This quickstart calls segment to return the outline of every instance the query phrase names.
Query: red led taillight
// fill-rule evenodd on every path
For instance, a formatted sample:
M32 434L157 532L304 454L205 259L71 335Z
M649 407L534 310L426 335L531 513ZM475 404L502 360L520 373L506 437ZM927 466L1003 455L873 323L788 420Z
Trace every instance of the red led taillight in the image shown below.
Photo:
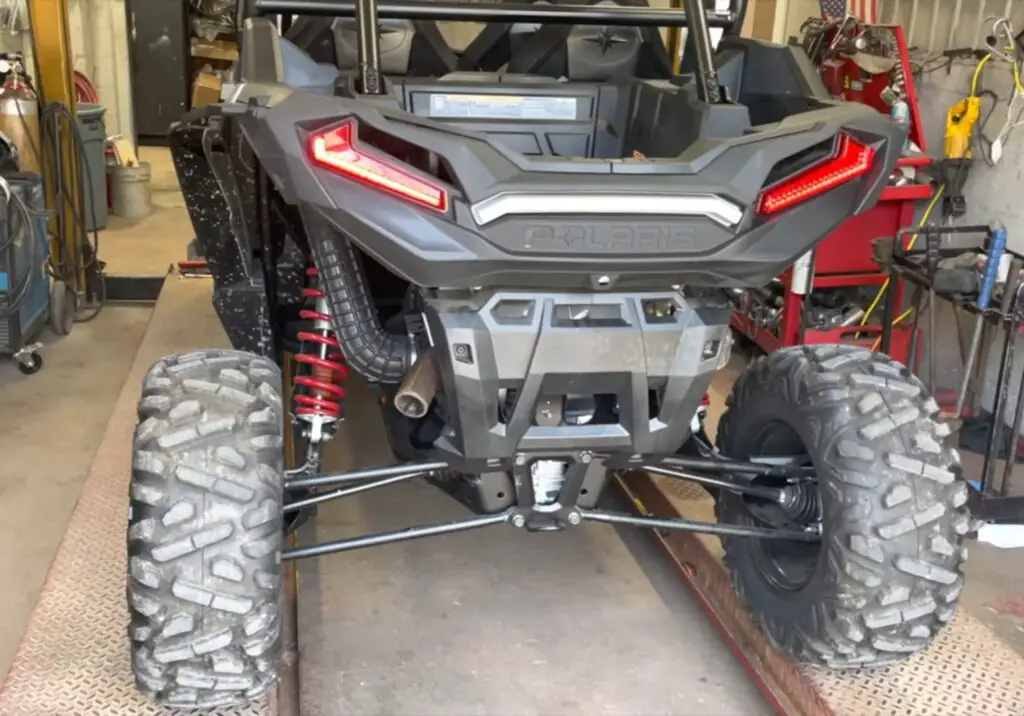
M310 151L313 161L319 165L360 182L423 206L441 212L446 212L448 208L448 193L444 188L418 176L398 164L363 152L357 145L356 136L357 130L354 120L348 120L315 133L310 138Z
M857 177L864 175L871 169L876 152L870 147L858 142L847 134L839 134L835 152L828 160L804 170L762 193L757 204L757 213L761 215L769 215L783 210L819 195Z

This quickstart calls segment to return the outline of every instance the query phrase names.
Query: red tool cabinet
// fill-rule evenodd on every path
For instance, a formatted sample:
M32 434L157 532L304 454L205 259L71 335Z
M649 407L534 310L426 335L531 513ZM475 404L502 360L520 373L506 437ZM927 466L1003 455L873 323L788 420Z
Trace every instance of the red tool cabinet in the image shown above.
M926 152L916 92L913 83L905 36L900 26L872 26L891 32L897 46L909 112L909 138L923 153L902 157L897 164L897 169L912 168L917 170L917 183L889 186L884 189L877 204L866 213L848 218L820 244L814 252L812 290L865 286L882 286L886 278L872 258L871 242L878 238L895 236L899 230L914 224L917 205L933 197L933 187L920 176L933 162ZM735 329L752 340L765 352L793 345L843 342L874 346L881 333L881 309L876 308L868 324L822 329L803 326L802 316L804 296L793 289L793 268L778 277L785 288L781 317L776 332L765 328L746 313L733 311L731 323ZM844 83L843 98L854 97L887 114L889 110L879 96L889 79L872 77L851 87L849 82ZM908 361L913 328L910 320L894 329L889 354L904 363ZM848 78L853 76L853 69L845 68L839 75ZM888 289L902 293L902 281ZM851 61L850 65L859 72L859 67ZM836 69L833 65L829 71L835 75Z

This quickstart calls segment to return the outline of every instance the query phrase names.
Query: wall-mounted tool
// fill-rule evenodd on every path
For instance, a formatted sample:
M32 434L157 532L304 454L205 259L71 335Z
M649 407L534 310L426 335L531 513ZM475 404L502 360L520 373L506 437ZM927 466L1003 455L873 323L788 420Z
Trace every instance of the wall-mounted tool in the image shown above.
M946 194L943 207L943 214L948 217L960 217L966 212L966 203L963 193L964 185L968 176L973 157L972 150L972 142L975 135L975 127L981 116L981 97L978 92L980 74L991 55L987 55L979 63L975 71L970 92L967 96L949 108L947 114L944 149L944 158L939 168L946 188Z

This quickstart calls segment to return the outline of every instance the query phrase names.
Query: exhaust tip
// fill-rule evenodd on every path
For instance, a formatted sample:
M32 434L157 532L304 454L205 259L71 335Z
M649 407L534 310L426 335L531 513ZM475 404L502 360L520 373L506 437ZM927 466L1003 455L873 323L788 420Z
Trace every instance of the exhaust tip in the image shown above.
M398 412L407 417L415 419L419 419L425 417L429 408L429 404L423 397L411 392L399 392L395 397L393 402L394 406Z
M439 383L437 372L432 350L428 349L416 362L411 369L404 377L393 401L395 407L398 412L407 417L417 419L425 417L429 410L430 405L438 391Z

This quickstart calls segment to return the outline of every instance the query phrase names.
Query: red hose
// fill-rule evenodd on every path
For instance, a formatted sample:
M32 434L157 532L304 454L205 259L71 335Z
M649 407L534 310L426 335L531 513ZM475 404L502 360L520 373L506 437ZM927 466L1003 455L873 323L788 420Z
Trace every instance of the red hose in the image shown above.
M76 98L77 102L91 104L100 104L100 99L97 90L86 75L76 70L74 73L74 81L76 92Z

